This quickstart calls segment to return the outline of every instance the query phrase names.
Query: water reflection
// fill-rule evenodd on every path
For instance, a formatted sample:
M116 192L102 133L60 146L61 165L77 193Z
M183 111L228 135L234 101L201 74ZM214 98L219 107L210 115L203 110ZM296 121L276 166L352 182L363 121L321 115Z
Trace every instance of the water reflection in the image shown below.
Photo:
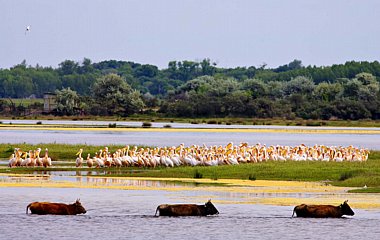
M223 201L236 201L238 198L240 202L259 202L263 198L290 198L294 199L315 198L323 198L327 196L341 197L346 198L347 193L342 190L327 191L318 184L308 183L301 186L225 186L223 182L214 181L210 183L189 182L162 180L153 180L126 178L110 177L102 176L106 172L100 173L93 171L68 171L46 172L36 171L35 174L30 174L14 176L0 175L0 182L19 183L37 183L43 185L43 183L55 183L62 187L69 186L75 186L74 183L81 187L99 188L126 189L134 190L143 189L152 189L150 190L164 189L172 191L187 191L191 193L193 191L204 191L211 193L219 198ZM315 190L313 187L315 184Z

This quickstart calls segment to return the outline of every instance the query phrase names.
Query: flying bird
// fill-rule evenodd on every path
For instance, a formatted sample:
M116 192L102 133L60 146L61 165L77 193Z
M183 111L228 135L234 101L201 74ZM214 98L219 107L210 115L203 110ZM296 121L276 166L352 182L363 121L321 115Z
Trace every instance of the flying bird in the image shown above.
M25 34L30 31L30 25L28 25L25 30Z

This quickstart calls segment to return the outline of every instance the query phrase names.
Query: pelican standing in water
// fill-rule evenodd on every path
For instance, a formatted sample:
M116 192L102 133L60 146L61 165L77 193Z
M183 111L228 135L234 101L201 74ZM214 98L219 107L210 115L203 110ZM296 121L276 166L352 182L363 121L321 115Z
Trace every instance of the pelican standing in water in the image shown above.
M87 157L87 161L86 162L88 167L91 168L93 165L93 160L94 159L90 158L90 153L88 153Z
M46 169L46 167L50 167L52 164L51 159L48 155L48 148L45 149L45 154L42 161L43 163L43 165Z
M79 151L75 154L79 157L76 158L76 167L81 167L83 163L83 157L81 156L83 151L83 149L79 149Z

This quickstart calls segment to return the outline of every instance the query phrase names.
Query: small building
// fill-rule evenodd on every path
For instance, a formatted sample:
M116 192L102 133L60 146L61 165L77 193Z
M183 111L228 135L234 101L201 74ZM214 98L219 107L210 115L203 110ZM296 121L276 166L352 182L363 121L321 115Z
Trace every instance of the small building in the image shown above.
M56 95L55 93L47 92L48 93L44 93L43 100L44 98L44 107L43 112L46 113L50 113L56 109L57 107L56 99Z

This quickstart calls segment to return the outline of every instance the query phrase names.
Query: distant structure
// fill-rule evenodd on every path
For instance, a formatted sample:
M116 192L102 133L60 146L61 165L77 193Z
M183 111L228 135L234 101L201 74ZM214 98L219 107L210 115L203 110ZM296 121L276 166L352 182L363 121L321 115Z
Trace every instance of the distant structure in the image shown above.
M56 109L57 107L56 98L56 94L54 93L48 92L43 94L45 95L43 96L44 100L44 106L43 113L50 113Z

